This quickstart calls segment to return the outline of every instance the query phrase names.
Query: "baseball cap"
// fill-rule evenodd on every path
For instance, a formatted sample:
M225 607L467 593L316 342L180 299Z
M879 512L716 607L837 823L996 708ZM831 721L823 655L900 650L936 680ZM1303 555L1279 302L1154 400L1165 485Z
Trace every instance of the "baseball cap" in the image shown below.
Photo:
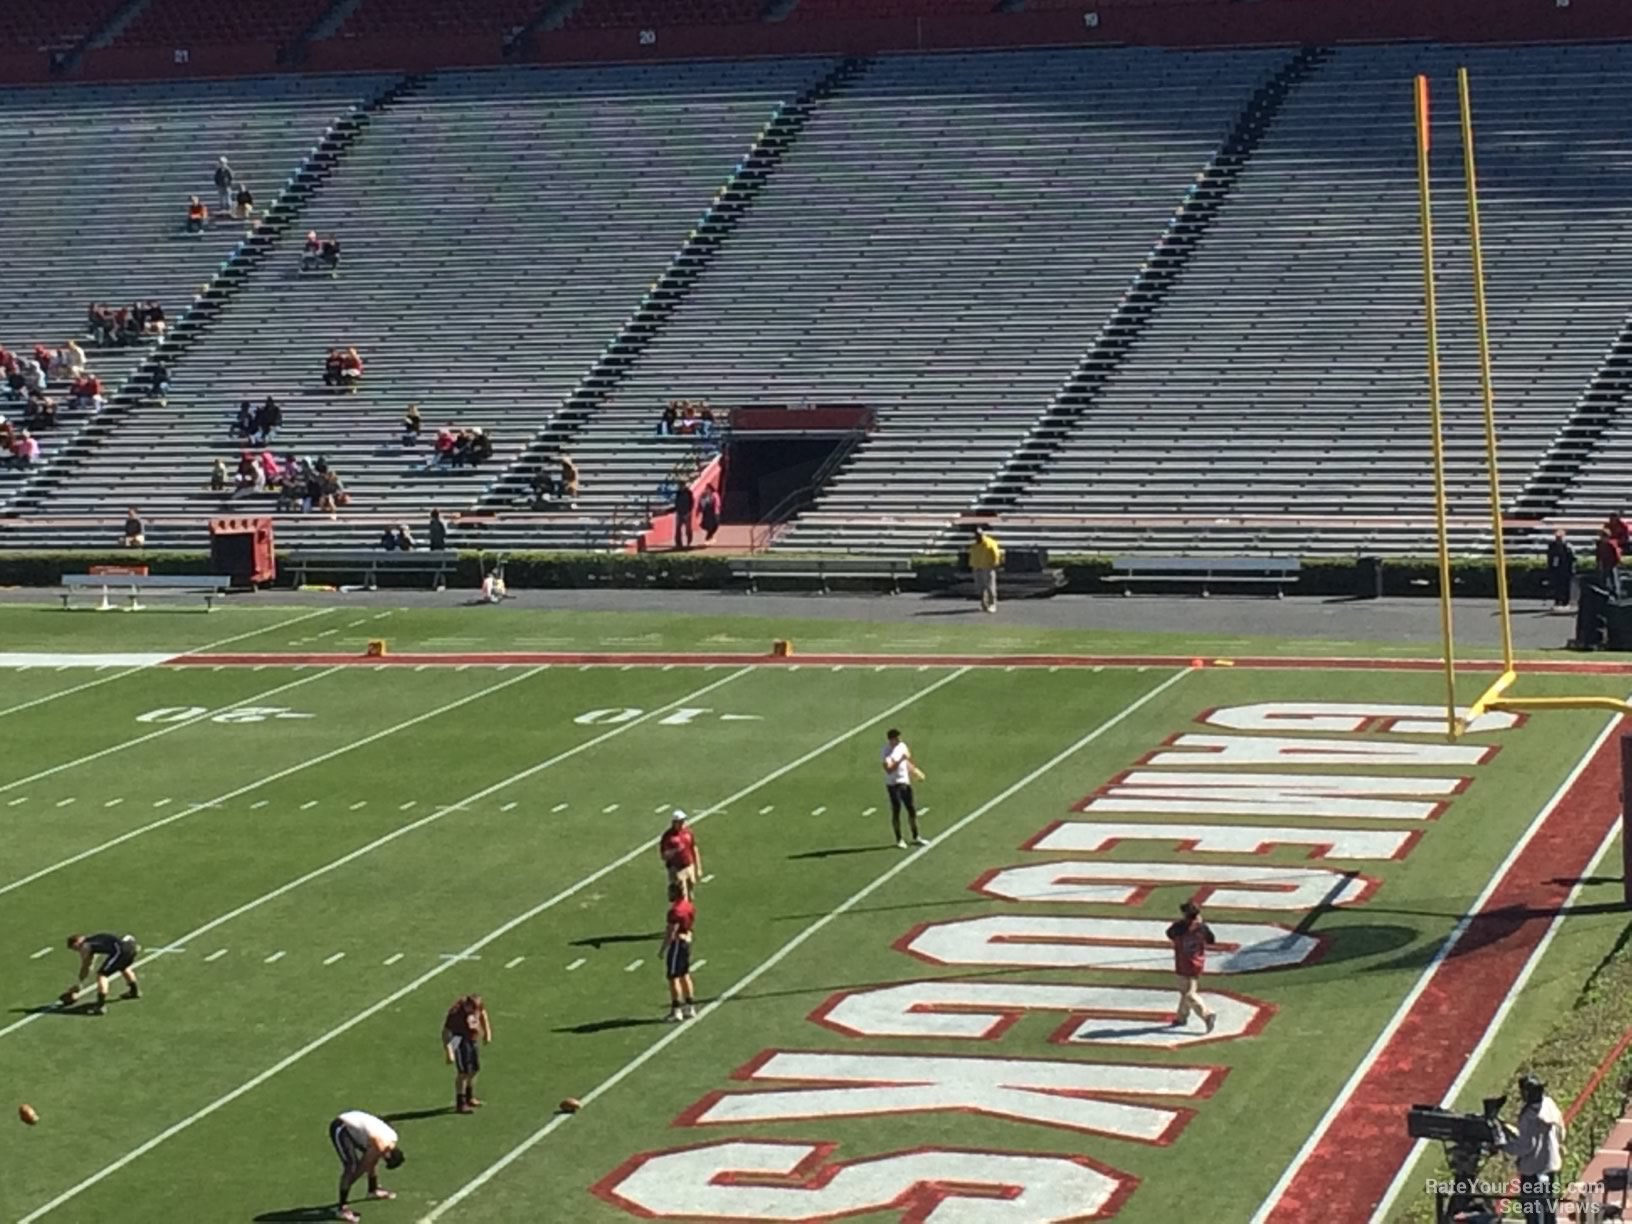
M680 821L682 822L688 819L687 813L681 809L675 808L670 815L671 822Z

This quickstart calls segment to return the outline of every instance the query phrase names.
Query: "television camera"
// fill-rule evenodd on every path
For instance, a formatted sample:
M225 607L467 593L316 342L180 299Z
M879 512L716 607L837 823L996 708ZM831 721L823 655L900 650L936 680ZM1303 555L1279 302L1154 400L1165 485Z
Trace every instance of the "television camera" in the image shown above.
M1414 1139L1435 1140L1443 1142L1453 1184L1449 1192L1436 1193L1436 1223L1443 1224L1459 1219L1499 1219L1491 1202L1480 1190L1477 1177L1485 1161L1499 1148L1505 1134L1498 1117L1507 1097L1484 1098L1480 1114L1460 1112L1429 1105L1414 1105L1407 1116L1407 1133Z

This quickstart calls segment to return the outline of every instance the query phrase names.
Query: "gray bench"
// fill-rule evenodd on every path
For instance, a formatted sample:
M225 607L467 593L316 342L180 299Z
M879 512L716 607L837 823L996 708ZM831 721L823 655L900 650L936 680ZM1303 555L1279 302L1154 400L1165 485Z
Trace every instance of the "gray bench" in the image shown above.
M830 593L830 580L887 582L890 594L899 594L902 577L912 576L912 565L906 560L840 558L737 558L729 562L731 578L746 581L749 593L757 593L760 578L807 582L814 581L822 594Z
M433 589L440 591L446 588L448 575L456 570L459 555L456 550L427 551L331 550L296 549L286 554L284 561L294 569L294 586L305 586L310 571L344 576L355 575L369 591L377 588L379 574L430 574L433 579Z
M1111 581L1122 584L1124 595L1131 595L1133 585L1142 583L1199 586L1201 597L1208 597L1215 586L1244 585L1273 586L1275 598L1284 598L1284 587L1297 582L1301 569L1300 559L1292 557L1235 558L1224 557L1136 557L1113 559Z
M231 578L223 576L101 574L69 574L62 577L63 590L59 594L65 611L75 593L88 589L100 589L102 595L101 610L112 610L111 592L117 590L127 594L129 611L142 610L140 598L143 593L167 595L200 595L206 602L206 611L213 610L214 599L227 592L232 583Z

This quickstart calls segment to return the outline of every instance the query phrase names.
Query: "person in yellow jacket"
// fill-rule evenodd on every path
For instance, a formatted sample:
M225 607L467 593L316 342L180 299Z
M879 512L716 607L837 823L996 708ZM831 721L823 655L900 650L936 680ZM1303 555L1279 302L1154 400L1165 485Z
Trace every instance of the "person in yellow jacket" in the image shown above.
M970 565L975 577L982 609L989 613L995 613L997 606L997 574L1004 557L1003 549L995 538L987 534L982 527L976 526L974 530L974 539L969 550Z

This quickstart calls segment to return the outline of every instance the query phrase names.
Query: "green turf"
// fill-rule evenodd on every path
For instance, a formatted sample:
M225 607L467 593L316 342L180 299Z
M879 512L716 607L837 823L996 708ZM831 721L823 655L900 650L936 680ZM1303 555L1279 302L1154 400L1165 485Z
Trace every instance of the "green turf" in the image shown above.
M146 1143L154 1146L45 1217L69 1221L309 1219L333 1194L325 1123L342 1108L426 1115L450 1095L435 1036L446 1003L470 988L488 995L497 1029L478 1117L417 1116L399 1124L412 1160L394 1180L400 1202L364 1208L368 1220L414 1220L546 1124L561 1096L584 1095L665 1036L655 937L662 922L661 870L648 846L669 803L713 813L698 828L713 881L702 888L698 983L706 997L730 988L798 938L783 960L472 1195L449 1219L495 1221L629 1219L585 1191L633 1153L739 1135L735 1128L675 1128L674 1118L764 1049L839 1049L848 1040L805 1019L831 993L846 986L952 974L891 949L916 924L1013 908L968 891L981 871L1027 860L1019 844L1210 707L1270 699L1436 701L1438 676L1380 671L1195 671L907 868L836 920L829 915L901 861L887 839L875 757L884 725L900 723L932 777L920 790L931 833L948 829L1174 675L1160 670L557 668L145 670L0 719L8 764L0 805L0 1030L66 985L72 958L55 947L70 929L128 928L152 948L185 943L143 970L149 997L96 1018L47 1014L0 1038L0 1082L43 1114L38 1128L0 1127L0 1218L18 1220ZM1333 946L1318 967L1237 978L1231 984L1280 1008L1257 1038L1138 1060L1225 1064L1230 1074L1172 1147L1157 1148L956 1113L748 1127L754 1137L840 1140L843 1158L930 1144L1081 1153L1142 1179L1123 1219L1183 1219L1204 1182L1210 1219L1246 1220L1447 931L1604 721L1600 713L1550 715L1500 737L1505 747L1405 862L1376 869L1386 882L1369 904L1314 919ZM193 645L255 628L235 610L168 642L146 618L72 617L0 611L8 649L133 649L121 626L141 626L146 649ZM739 623L524 613L533 635L620 648L738 647ZM508 609L398 613L401 649L568 648L523 640ZM1512 1017L1509 1042L1535 1040L1546 1000L1614 939L1610 922L1572 926ZM867 1050L1128 1060L1135 1055L1050 1045L1059 1017L1026 1017L1000 1044L860 1042ZM886 626L822 626L858 648L977 650L990 640L936 629L937 646L899 645ZM0 711L100 674L0 671ZM278 649L349 616L341 612L244 641L239 649ZM212 715L233 702L313 715L234 725ZM1529 692L1617 692L1612 680L1533 677ZM1109 650L1096 634L1037 634L1029 649ZM622 707L651 712L634 723L582 725L577 715ZM708 707L712 716L684 727L659 722L665 706ZM207 709L187 724L139 723L152 709ZM1161 888L1139 912L1166 915L1189 888ZM1112 857L1168 856L1161 848L1127 845ZM1092 980L1142 984L1148 974L1092 974ZM1026 971L1024 981L1073 981L1073 974ZM1127 914L1122 907L1071 907L1071 913ZM481 942L479 962L446 959Z

